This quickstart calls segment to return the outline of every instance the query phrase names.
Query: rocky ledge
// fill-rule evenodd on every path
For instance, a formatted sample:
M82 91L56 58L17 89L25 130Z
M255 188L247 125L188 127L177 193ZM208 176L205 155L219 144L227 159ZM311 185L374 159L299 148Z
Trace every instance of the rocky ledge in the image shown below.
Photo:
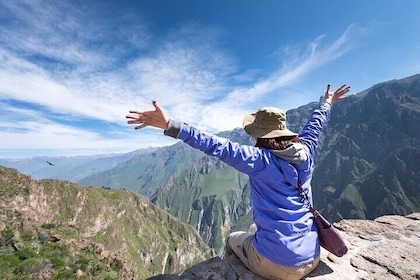
M309 280L368 280L385 279L389 280L400 279L406 280L415 279L420 279L420 213L414 213L404 217L394 215L380 217L374 220L343 220L334 224L341 232L347 242L349 249L348 253L343 257L339 258L322 249L321 256L321 261L317 269L304 279ZM181 275L171 274L163 274L149 278L149 280L201 280L205 279L220 280L257 280L262 279L245 268L237 257L233 255L225 259L216 257L196 265L184 271Z

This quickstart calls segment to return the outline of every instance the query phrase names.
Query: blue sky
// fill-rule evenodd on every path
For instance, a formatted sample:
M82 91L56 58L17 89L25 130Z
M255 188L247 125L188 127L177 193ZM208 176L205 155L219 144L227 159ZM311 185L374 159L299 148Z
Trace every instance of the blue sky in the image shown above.
M215 133L240 127L244 116L263 106L274 106L287 110L318 100L329 83L335 88L344 83L351 85L353 95L378 83L393 79L398 79L420 73L420 0L372 0L335 1L249 0L212 0L74 1L0 0L0 158L84 155L131 151L136 149L173 144L174 140L163 136L160 130L150 128L136 131L126 123L125 116L130 109L152 109L151 101L155 99L164 107L171 118L187 122L209 132Z

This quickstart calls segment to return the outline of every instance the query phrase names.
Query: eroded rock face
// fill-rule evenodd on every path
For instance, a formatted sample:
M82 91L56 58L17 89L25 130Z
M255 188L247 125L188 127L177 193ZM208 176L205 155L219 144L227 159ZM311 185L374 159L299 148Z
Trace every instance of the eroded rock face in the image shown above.
M335 224L346 240L349 248L348 252L344 257L339 258L322 249L320 265L304 279L311 280L345 280L349 279L368 280L384 279L388 280L399 279L407 280L414 279L420 279L420 213L414 213L407 216L383 216L373 220L343 220ZM205 279L224 280L257 280L262 279L245 268L237 257L233 255L225 259L217 257L213 258L189 268L180 275L159 275L148 279L156 280L201 280Z

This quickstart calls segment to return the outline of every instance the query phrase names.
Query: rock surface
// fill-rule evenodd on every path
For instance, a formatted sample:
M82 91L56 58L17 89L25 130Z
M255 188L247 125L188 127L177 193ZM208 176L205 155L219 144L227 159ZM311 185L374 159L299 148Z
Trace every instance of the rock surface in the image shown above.
M384 279L388 280L401 279L405 280L420 279L420 213L414 213L406 216L383 216L373 220L343 220L335 224L336 228L340 230L348 245L350 251L344 256L339 258L322 249L320 263L316 269L304 279L309 280L371 280ZM262 279L245 268L237 257L233 255L225 259L218 257L213 258L198 264L184 271L181 275L171 274L163 274L149 278L149 280L201 280L205 279L220 280L257 280Z

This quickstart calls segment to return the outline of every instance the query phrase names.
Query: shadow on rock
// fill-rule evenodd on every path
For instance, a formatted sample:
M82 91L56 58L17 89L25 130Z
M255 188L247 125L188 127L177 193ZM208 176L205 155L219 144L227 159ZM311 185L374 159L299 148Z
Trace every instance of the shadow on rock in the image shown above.
M322 260L321 259L318 265L315 270L313 270L309 275L308 273L307 277L313 277L318 276L325 275L333 273L333 269L326 263Z

